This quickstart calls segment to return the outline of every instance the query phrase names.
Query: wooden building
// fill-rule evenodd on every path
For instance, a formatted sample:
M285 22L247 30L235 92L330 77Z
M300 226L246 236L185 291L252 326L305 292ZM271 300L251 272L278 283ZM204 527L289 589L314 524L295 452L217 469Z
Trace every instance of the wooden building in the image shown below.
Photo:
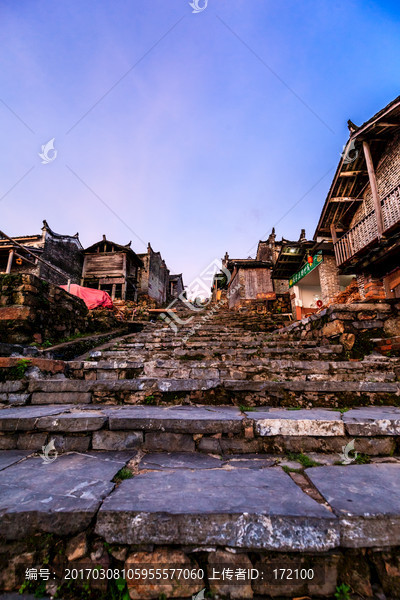
M81 282L82 286L103 290L110 294L112 299L133 300L137 300L137 286L139 269L143 268L143 262L135 252L130 248L131 242L124 246L106 239L104 234L103 239L84 250L84 258Z
M229 308L238 308L258 301L275 300L276 296L272 280L272 268L274 263L276 248L275 232L274 229L269 237L266 241L259 241L257 250L257 254L254 259L250 257L246 259L231 259L227 253L222 261L222 265L226 271L230 271L231 277L228 284L225 276L221 274L217 274L214 279L213 290L213 299L217 300L221 297L222 289L227 286L229 299Z
M19 244L18 246L4 238L0 238L0 273L31 273L51 283L63 285L69 280L73 283L80 283L83 258L82 254L83 248L79 240L79 234L72 235L64 235L56 233L51 229L45 219L40 234L26 235L12 238ZM52 269L38 259L39 257L58 270Z
M359 127L348 121L350 136L339 163L321 214L314 237L315 241L328 240L333 243L336 264L339 274L356 275L361 298L372 299L400 297L400 96Z

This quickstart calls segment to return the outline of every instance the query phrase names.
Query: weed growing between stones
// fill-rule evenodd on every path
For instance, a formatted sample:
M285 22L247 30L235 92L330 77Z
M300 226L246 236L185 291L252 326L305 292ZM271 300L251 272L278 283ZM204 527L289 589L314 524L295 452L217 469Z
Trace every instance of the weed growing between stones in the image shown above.
M286 466L288 465L283 465L282 468L283 471L288 474L293 473L302 473L302 469L298 468L298 469L292 467Z
M371 458L366 454L359 453L356 458L355 461L356 464L368 464L371 462Z
M312 459L311 459L306 455L302 453L294 453L290 452L286 454L289 460L300 462L299 463L305 468L309 468L313 467L318 466L321 464L316 461Z
M146 396L146 397L144 400L144 404L149 405L156 405L157 403L156 399L154 395L148 395L150 396Z
M350 600L350 594L351 588L346 584L342 583L342 584L336 587L336 591L334 595L335 599L338 600Z
M126 467L122 467L114 477L113 480L114 483L119 483L124 480L127 479L133 478L133 473Z
M31 361L28 359L20 359L14 367L6 368L2 368L0 375L0 381L17 380L23 379L27 370L31 366Z

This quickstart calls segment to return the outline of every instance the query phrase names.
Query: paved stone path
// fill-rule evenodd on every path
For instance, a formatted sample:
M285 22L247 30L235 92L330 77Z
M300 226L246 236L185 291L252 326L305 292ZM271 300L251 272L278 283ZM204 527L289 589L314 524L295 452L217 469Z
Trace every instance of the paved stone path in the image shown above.
M111 481L120 469L137 455L130 452L96 452L63 454L47 465L40 457L26 457L26 451L3 451L0 455L0 534L7 539L21 539L37 531L69 535L84 530L96 516L96 530L107 542L129 544L151 543L162 544L208 544L256 549L303 551L321 551L340 546L352 547L389 546L398 543L400 536L400 464L383 464L315 467L307 469L307 475L326 503L318 502L302 490L272 459L243 455L223 458L195 453L163 453L145 454L138 462L135 476L116 487Z

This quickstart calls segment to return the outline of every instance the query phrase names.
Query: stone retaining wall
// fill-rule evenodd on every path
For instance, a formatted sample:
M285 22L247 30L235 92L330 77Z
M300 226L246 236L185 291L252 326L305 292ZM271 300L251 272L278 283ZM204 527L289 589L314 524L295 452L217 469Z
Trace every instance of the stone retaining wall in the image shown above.
M28 344L33 343L41 344L47 341L54 342L61 340L86 330L88 310L82 300L69 294L57 286L49 283L31 274L5 274L0 276L0 338L3 343Z
M400 334L400 304L396 301L383 303L333 304L319 313L313 314L306 318L295 322L279 331L280 336L289 336L293 339L308 339L319 340L323 343L330 342L343 344L345 351L353 357L358 358L370 353L375 347L374 339L395 336Z
M47 582L40 578L30 581L27 590L34 592L40 585L53 595L58 589L63 598L95 598L101 600L111 598L127 598L122 593L117 595L116 579L132 600L188 598L206 588L219 597L240 600L250 600L254 597L273 598L315 597L332 599L339 586L344 584L362 598L377 598L374 592L377 586L390 598L398 598L400 594L400 548L335 549L329 552L313 553L249 551L244 548L168 546L107 544L89 528L72 536L36 535L26 540L3 542L0 552L0 590L8 592L20 589L26 578L26 569L50 571L51 577ZM168 572L167 579L163 581L140 578L135 580L135 570L163 569ZM310 569L309 576L315 578L311 581L295 580L294 573ZM187 577L178 577L178 569L187 570ZM78 575L81 569L85 569L83 579Z

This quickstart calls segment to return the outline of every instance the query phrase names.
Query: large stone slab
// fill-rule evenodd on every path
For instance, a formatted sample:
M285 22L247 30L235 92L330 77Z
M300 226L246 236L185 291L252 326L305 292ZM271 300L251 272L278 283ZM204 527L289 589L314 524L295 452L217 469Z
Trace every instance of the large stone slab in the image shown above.
M318 550L323 551L337 546L339 542L338 519L325 507L317 503L300 490L287 474L275 467L260 470L242 469L181 470L174 472L148 472L122 482L118 489L105 500L98 514L96 530L108 542L135 544L139 543L217 545L255 549L266 549L299 551Z
M344 425L341 419L341 413L323 409L299 410L272 409L261 409L246 413L249 419L254 420L256 432L261 436L274 436L278 435L291 436L341 436L345 434Z
M85 455L75 453L57 457L53 462L46 463L39 457L31 457L0 472L0 535L8 539L20 539L34 533L47 532L62 535L73 534L88 527L98 509L103 498L113 489L114 485L111 480L114 476L134 454L110 452L100 453L91 452Z
M159 391L164 392L196 391L203 391L211 389L217 387L220 383L219 379L159 379L157 382L157 387Z
M76 432L95 431L101 429L107 421L107 416L99 410L85 411L78 411L50 416L46 416L39 418L36 424L36 429L50 431Z
M112 431L105 430L101 431L98 431L93 434L92 443L92 448L96 450L127 450L139 447L143 442L143 432L129 431Z
M355 408L343 414L343 420L347 433L352 436L377 436L400 435L400 409L393 407L367 407L363 408Z
M91 393L82 392L53 392L49 393L45 392L36 392L32 394L31 402L34 405L67 404L73 403L74 404L89 404L91 401Z
M189 469L213 469L222 467L223 463L219 458L198 453L184 453L175 452L171 453L151 453L144 456L139 464L139 470L166 470Z
M139 430L196 433L237 433L241 431L243 418L238 408L232 407L221 407L173 406L169 407L147 406L133 406L109 410L109 426L111 430L125 429Z
M32 379L29 384L29 392L36 392L57 393L66 392L89 392L92 388L94 382L84 380L64 379L42 380L36 380Z
M56 406L28 406L24 407L17 407L7 408L0 410L0 431L26 431L33 430L41 417L45 417L54 416L64 412L72 407L70 406L64 406L60 407Z
M5 452L0 452L0 471L19 461L24 458L31 453L25 450L10 450Z
M307 475L340 518L341 544L346 547L354 548L380 546L399 546L400 534L400 465L394 464L373 464L371 465L352 465L344 467L335 466L331 467L316 467L307 471Z

